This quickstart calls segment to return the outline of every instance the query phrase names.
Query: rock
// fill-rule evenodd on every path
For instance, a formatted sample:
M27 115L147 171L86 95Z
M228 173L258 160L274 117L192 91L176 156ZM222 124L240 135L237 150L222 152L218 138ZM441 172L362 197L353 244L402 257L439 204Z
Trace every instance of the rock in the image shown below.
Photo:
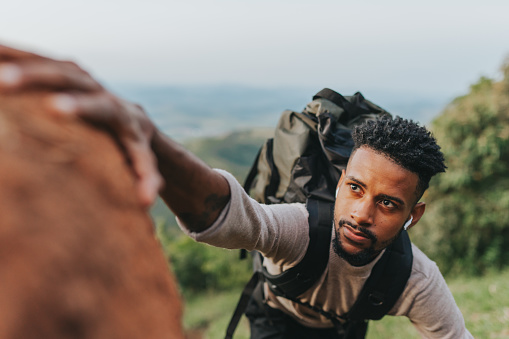
M134 177L120 148L108 134L81 121L53 116L41 113L37 102L28 95L25 99L0 95L0 339L39 338L120 338L184 338L181 323L181 303L176 283L156 238L150 217L137 201L134 188Z

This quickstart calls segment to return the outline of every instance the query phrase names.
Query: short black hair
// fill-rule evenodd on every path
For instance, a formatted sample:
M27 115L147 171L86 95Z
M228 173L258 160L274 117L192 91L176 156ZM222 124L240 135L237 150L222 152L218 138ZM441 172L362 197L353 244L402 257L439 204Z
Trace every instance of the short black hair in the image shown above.
M430 131L411 120L404 119L400 117L393 118L387 114L376 120L370 120L358 126L353 130L352 134L354 145L353 151L361 147L367 147L386 156L399 165L408 170L418 175L419 179L416 192L418 201L429 185L430 179L436 174L445 171L444 157L436 140Z

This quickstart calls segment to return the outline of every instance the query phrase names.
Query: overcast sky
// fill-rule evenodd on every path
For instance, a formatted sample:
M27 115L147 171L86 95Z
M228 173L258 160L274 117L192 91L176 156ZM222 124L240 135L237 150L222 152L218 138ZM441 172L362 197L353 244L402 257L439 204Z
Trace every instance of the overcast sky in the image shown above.
M123 0L18 0L2 2L0 9L0 42L41 52L57 57L75 59L96 76L109 83L154 84L237 84L256 86L298 86L302 84L319 87L329 87L339 90L346 88L370 88L424 93L428 95L439 93L461 94L482 75L495 76L509 51L509 0L460 1L434 0L423 1L393 0L336 1L218 0L147 0L143 1Z

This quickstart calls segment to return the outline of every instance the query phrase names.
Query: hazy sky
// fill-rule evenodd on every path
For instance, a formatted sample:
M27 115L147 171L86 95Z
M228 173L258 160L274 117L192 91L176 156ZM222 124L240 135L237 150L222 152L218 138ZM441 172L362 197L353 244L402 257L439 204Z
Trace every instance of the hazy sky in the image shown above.
M354 88L373 88L391 91L403 90L409 92L462 94L481 75L494 76L509 52L509 1L430 0L426 1L368 0L363 1L237 0L184 0L147 0L143 1L123 0L20 0L3 2L0 8L0 42L27 48L61 58L75 59L96 76L110 83L203 84L241 84L257 86L297 86L304 84L319 87L330 87L338 90Z

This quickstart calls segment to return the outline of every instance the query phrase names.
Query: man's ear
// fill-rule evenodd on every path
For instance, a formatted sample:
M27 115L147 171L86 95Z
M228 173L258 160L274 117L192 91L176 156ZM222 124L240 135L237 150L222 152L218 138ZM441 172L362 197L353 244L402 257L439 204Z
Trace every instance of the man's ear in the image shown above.
M344 179L345 176L345 172L346 173L344 169L341 171L341 175L337 185L337 187L338 189Z
M345 170L343 169L341 173L341 175L336 188L336 193L335 195L337 196L339 189L339 188L341 184L344 179L345 175Z
M410 224L407 229L409 229L412 227L419 221L423 214L424 214L426 205L425 202L419 202L414 206L412 210L411 215L413 218L412 222Z

